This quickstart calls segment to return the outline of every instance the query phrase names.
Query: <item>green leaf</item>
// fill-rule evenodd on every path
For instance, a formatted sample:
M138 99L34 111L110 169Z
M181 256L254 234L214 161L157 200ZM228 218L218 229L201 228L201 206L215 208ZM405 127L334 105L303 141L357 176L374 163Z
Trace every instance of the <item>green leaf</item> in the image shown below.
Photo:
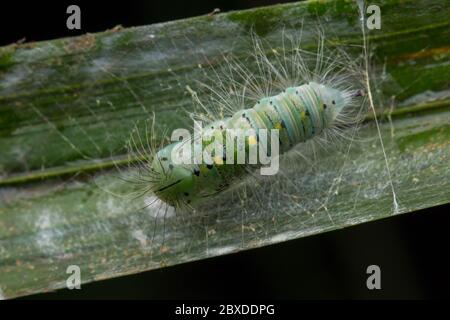
M202 210L207 214L155 223L156 207L143 208L144 200L126 201L111 193L125 193L130 185L118 179L112 164L119 162L127 163L125 143L135 125L155 113L158 124L155 139L164 131L184 126L187 112L194 107L185 87L206 79L203 67L207 62L220 65L227 51L244 58L251 54L247 39L251 30L275 47L279 46L282 33L303 29L302 43L306 47L315 45L315 32L319 23L329 41L341 44L362 44L357 7L353 1L330 0L303 2L195 18L135 28L119 29L79 37L2 47L0 52L0 297L9 298L66 287L68 265L80 265L84 283L247 249L314 234L450 202L450 113L449 104L450 54L449 1L379 1L382 18L382 29L369 32L369 39L374 55L375 94L380 97L377 109L382 120L380 126L399 207L397 211L393 211L393 197L376 128L370 114L350 148L339 154L320 151L318 162L294 164L288 173L297 184L271 193L263 216L256 200L252 197L243 207L232 192Z

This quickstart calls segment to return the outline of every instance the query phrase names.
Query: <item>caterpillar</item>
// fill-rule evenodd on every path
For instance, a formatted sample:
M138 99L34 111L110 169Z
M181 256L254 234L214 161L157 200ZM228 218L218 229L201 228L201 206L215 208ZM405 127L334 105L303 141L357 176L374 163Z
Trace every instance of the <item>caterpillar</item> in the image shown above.
M219 194L253 173L257 169L262 167L261 163L251 162L248 156L244 163L235 163L239 150L249 155L254 147L265 141L264 148L269 156L276 150L276 156L286 154L306 142L336 131L341 126L355 123L355 105L361 106L361 101L356 101L364 94L357 66L338 50L326 56L323 47L323 35L319 36L319 51L314 53L301 50L298 46L298 42L292 41L293 57L282 56L269 59L260 40L252 35L256 64L262 69L256 70L257 75L238 61L229 61L231 76L220 72L218 77L230 77L228 84L233 83L233 93L219 80L212 83L221 83L224 87L220 93L215 87L205 86L216 96L207 107L201 101L197 101L207 114L206 118L210 119L201 138L176 141L148 154L143 162L147 185L146 190L152 193L164 203L175 208L190 207ZM183 163L175 159L176 155L182 155L183 146L192 144L204 148L212 161L196 162L195 155L189 154ZM234 99L243 97L250 87L255 92L253 100L257 99L252 107L241 107L253 99ZM276 140L268 142L266 133L276 131ZM219 147L215 148L214 141L205 141L204 136L211 137L221 142ZM309 69L310 60L314 61L314 69ZM238 137L246 132L250 134L243 139ZM230 137L230 130L239 132ZM263 95L277 90L277 94ZM268 82L272 88L264 87ZM231 144L222 145L225 140ZM241 84L236 89L236 82Z
M341 91L328 86L313 82L296 87L290 87L278 95L261 99L254 107L237 112L232 116L208 125L212 130L216 129L220 131L221 136L226 129L246 129L255 130L256 135L248 138L245 146L246 150L259 141L259 133L262 129L279 130L279 144L282 152L286 152L294 146L309 139L313 138L332 126L342 109L349 104L352 95L347 91ZM226 157L222 157L210 164L197 164L187 165L174 163L171 154L182 142L175 142L158 151L150 166L149 171L156 179L152 190L158 198L173 206L177 206L183 203L189 204L197 201L201 197L207 197L221 191L246 172L245 165L227 165ZM235 148L231 154L236 154L238 145L234 144Z

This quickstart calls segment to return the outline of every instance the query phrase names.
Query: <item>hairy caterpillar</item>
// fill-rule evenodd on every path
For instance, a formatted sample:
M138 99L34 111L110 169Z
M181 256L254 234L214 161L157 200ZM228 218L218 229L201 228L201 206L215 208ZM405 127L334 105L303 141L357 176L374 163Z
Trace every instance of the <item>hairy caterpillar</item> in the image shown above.
M349 104L352 95L347 91L341 91L326 85L313 82L296 87L289 87L283 92L275 96L263 98L252 108L239 111L232 116L208 125L212 129L223 131L230 128L255 130L256 135L248 137L245 148L247 149L258 142L260 129L279 130L279 143L281 147L281 152L286 152L294 146L320 134L334 124L342 109ZM158 198L174 206L184 202L188 204L202 197L206 197L222 191L245 172L245 165L227 165L226 161L227 157L222 156L212 164L198 164L186 165L175 164L171 155L172 150L184 142L176 142L158 151L150 166L149 171L155 178L152 190ZM231 153L236 155L236 150ZM240 147L234 144L236 148Z
M222 86L222 91L218 92L216 87L206 86L216 98L204 105L201 101L197 101L209 119L205 135L213 135L216 139L229 141L228 129L238 130L241 134L245 131L250 132L249 136L236 142L237 136L231 137L232 145L213 150L213 143L206 143L200 138L193 142L203 146L211 153L211 163L198 163L190 154L188 163L177 163L172 156L181 152L181 148L191 141L177 141L146 154L142 164L146 183L145 190L154 194L160 200L173 207L190 207L204 199L221 193L238 181L252 174L261 164L247 162L236 164L229 158L235 159L239 149L244 150L247 155L253 146L259 143L262 130L277 131L276 145L280 155L287 153L307 141L316 139L334 132L339 132L339 128L357 122L355 115L355 106L362 106L362 101L358 100L364 91L357 63L352 61L339 50L325 55L323 45L323 36L319 35L318 52L309 52L300 49L298 41L291 40L291 51L295 53L290 57L274 52L275 56L271 61L264 50L264 44L253 34L253 46L256 53L253 57L258 67L257 71L250 70L239 61L229 61L229 74L219 73L218 76L229 77L228 82L214 81ZM271 141L266 148L270 155L275 144ZM245 104L254 102L253 108ZM267 142L267 135L262 141ZM230 83L233 87L230 94ZM247 91L253 91L250 95Z

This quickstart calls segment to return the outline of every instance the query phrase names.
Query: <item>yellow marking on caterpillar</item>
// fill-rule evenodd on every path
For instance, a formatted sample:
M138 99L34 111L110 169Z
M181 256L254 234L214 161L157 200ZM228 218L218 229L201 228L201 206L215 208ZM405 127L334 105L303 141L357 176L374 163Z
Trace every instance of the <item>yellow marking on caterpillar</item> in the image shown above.
M257 144L257 140L255 136L249 136L248 141L249 141L249 145L255 145Z
M219 156L215 156L214 159L214 163L217 165L222 165L224 164L223 159L223 157Z
M203 166L200 166L200 172L203 174L205 174L209 171L205 165L201 165Z
M301 119L305 119L306 116L305 111L302 111L301 114Z

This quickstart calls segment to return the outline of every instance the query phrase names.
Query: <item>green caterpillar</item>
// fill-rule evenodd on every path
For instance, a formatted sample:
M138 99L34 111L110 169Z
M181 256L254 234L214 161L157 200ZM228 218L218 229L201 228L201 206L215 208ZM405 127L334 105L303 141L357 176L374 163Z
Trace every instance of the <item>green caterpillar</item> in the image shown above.
M304 142L320 134L325 130L333 127L343 110L348 106L355 95L355 91L337 89L330 86L311 81L298 87L289 87L279 94L261 99L251 108L238 111L231 116L209 124L208 128L218 131L220 135L225 136L225 130L230 129L254 130L256 136L246 138L244 148L248 151L251 146L259 140L261 129L278 130L280 154L287 152L300 143ZM227 189L235 181L248 174L249 170L261 167L257 164L227 164L223 151L222 156L211 164L201 163L196 165L193 160L190 164L176 164L172 157L172 151L186 142L175 142L157 151L150 163L149 170L152 177L152 191L159 199L172 206L191 205ZM236 156L239 145L233 144L232 154Z

